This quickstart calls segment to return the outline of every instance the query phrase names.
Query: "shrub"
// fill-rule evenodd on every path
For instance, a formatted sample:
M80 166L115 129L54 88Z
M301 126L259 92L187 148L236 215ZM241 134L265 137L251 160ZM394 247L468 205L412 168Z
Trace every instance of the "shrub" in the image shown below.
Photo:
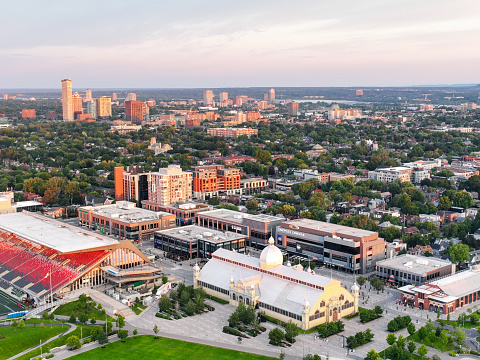
M381 315L383 313L383 309L379 306L377 306L379 305L375 306L374 311L377 315Z
M223 332L226 333L233 334L231 335L239 336L245 338L247 338L247 336L243 333L238 330L231 327L225 326L223 328Z
M79 349L81 346L82 345L79 338L76 336L73 335L68 338L67 337L66 345L68 348L72 350Z
M360 321L363 323L365 323L376 319L381 316L378 314L376 310L362 309L360 311ZM378 306L378 307L383 313L383 310Z
M351 348L354 348L365 344L369 342L373 339L374 335L369 328L367 330L359 332L358 332L353 336L348 337L347 340L347 346Z
M93 341L92 340L91 338L87 338L83 340L83 344L87 344Z
M206 298L208 298L218 303L223 304L228 304L229 302L223 299L210 295L206 295Z
M275 328L270 331L268 335L269 339L269 343L273 345L277 345L278 346L282 342L285 337L285 336L284 332L280 329L279 328Z
M75 315L72 314L69 319L69 322L72 323L76 323L76 319Z
M325 323L318 326L317 327L317 331L321 337L325 338L332 335L340 332L344 330L344 326L343 322L339 320L340 321Z
M393 332L395 332L402 329L407 327L411 322L411 318L407 315L408 316L398 316L393 319L389 322L387 327L388 331Z
M54 354L50 354L48 355L44 358L49 359L54 357Z

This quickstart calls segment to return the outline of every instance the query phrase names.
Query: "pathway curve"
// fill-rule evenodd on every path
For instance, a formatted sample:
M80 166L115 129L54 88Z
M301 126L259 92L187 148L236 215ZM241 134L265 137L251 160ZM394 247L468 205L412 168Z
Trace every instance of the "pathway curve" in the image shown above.
M68 330L62 333L57 335L42 343L42 345L38 345L30 348L20 353L13 356L6 360L12 360L24 355L28 353L33 350L40 348L40 346L44 346L46 344L50 343L50 342L55 340L74 331L77 327L75 324L69 324L65 323L67 324L52 324L50 325L57 326L62 326L62 325L70 327ZM34 324L27 324L24 326L34 326Z

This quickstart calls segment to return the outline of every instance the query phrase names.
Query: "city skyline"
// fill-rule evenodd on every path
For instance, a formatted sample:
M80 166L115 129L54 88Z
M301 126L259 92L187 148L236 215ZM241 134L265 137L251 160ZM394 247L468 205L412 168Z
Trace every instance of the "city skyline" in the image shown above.
M84 8L73 7L67 3L58 3L53 11L47 11L44 4L29 1L5 4L5 12L11 14L6 20L6 28L18 29L3 39L0 54L2 88L55 88L59 78L75 78L78 88L200 88L272 86L411 86L421 84L471 84L480 82L471 72L480 59L480 51L472 43L480 31L480 4L465 0L455 2L437 1L390 3L375 1L360 3L346 0L335 4L297 2L293 10L288 2L246 3L240 7L208 0L199 4L187 1L180 4L167 4L144 1L144 6L132 7L130 3L119 1L95 4L95 13L89 10L93 2L86 0Z

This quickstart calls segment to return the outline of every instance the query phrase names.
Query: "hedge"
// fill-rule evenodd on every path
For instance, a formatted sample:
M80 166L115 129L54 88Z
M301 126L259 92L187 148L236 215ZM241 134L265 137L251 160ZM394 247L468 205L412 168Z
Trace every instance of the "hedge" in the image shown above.
M227 301L223 299L216 297L212 295L206 294L206 298L207 298L214 301L219 303L222 304L229 304L229 301Z
M233 335L238 336L245 338L247 338L249 337L245 334L241 332L236 329L226 326L223 327L223 332L228 333Z

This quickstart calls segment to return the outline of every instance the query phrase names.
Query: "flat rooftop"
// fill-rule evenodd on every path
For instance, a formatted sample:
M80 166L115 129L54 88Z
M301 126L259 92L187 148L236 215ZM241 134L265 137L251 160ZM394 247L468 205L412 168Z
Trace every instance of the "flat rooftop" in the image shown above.
M167 236L189 242L195 242L199 240L206 241L213 243L222 243L226 241L230 241L234 240L245 239L246 235L239 234L231 232L225 232L214 230L209 229L195 225L191 225L182 227L164 230L157 231L155 232Z
M243 223L243 219L247 218L251 220L255 220L261 222L268 222L277 221L282 218L274 216L262 214L258 215L254 215L250 214L227 209L217 209L215 210L207 211L198 213L198 215L208 216L214 218L232 221L239 223Z
M362 237L371 236L378 233L370 231L356 228L344 226L331 223L308 219L296 219L289 221L285 222L282 227L289 228L291 225L309 229L321 231L333 234L338 234L344 236Z
M12 205L12 208L18 208L34 206L43 206L43 204L37 201L20 201L22 202L18 202Z
M93 249L118 244L117 240L75 227L53 219L24 211L23 212L0 215L0 228L4 230L15 234L20 237L38 244L51 248L60 252L72 252Z
M136 207L135 208L135 203L124 201L120 201L114 204L92 207L94 206L86 206L79 208L80 210L93 211L93 214L128 223L137 223L159 219L165 216L171 216L172 214L165 212L157 212Z
M389 259L383 260L377 262L377 269L379 265L380 266L387 267L393 269L421 275L425 274L427 272L447 266L451 266L453 264L447 260L436 259L438 258L420 256L414 255L406 254Z

